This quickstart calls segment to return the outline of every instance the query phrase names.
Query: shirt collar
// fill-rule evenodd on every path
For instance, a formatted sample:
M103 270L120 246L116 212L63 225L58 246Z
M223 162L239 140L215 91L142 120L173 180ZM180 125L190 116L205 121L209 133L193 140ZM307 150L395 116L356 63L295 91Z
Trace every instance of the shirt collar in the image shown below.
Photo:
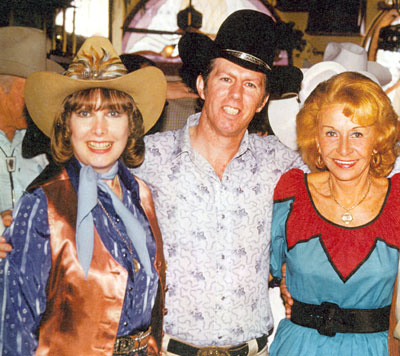
M191 143L190 134L190 128L198 125L200 118L201 112L192 115L188 117L186 124L178 131L177 142L177 146L175 152L175 158L184 153L193 153L193 148ZM251 145L249 143L249 135L247 129L241 142L239 149L235 156L235 158L240 156L248 150L250 150L253 154Z
M178 129L177 138L177 144L175 152L175 158L179 156L184 153L188 153L190 154L193 150L193 149L190 138L190 128L193 126L197 126L200 118L201 113L195 113L197 114L190 115L187 120L186 124L179 130Z

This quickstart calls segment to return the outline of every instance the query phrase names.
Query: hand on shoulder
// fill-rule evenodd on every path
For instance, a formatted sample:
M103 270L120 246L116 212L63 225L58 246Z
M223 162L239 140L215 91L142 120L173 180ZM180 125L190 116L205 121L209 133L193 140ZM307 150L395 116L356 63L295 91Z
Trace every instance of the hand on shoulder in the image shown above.
M10 244L6 243L6 239L2 236L0 236L0 258L5 258L10 251L12 250L12 246Z

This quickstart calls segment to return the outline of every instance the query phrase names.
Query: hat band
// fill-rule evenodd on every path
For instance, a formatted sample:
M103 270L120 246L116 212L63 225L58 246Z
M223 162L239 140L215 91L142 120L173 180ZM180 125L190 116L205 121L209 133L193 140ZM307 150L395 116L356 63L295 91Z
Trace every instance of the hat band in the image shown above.
M224 49L220 51L228 54L232 56L249 62L259 66L263 67L268 70L271 70L271 67L266 63L260 59L254 56L244 52L233 50L228 49Z

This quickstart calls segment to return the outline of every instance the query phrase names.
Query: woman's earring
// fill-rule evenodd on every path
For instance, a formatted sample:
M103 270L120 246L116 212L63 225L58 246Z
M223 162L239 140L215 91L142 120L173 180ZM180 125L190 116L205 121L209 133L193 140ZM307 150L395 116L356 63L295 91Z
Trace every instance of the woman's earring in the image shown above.
M325 167L325 165L322 156L320 146L317 142L316 144L316 146L318 153L318 154L315 165L316 165L316 167L320 169L324 169Z
M371 163L371 167L375 168L377 167L381 164L382 158L381 154L378 152L374 150L372 154Z
M317 168L322 169L326 168L325 167L325 166L321 153L319 153L317 157L316 164L315 164Z

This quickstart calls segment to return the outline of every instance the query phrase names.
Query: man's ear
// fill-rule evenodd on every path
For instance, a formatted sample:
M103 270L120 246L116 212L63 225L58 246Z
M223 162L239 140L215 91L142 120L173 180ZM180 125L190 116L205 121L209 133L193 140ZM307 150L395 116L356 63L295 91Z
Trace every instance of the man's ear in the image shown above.
M258 107L256 111L258 113L263 109L267 102L269 98L269 94L265 96Z
M198 92L201 99L205 100L205 94L204 96L205 87L205 83L204 79L202 75L198 75L197 79L196 80L196 84L197 92Z

